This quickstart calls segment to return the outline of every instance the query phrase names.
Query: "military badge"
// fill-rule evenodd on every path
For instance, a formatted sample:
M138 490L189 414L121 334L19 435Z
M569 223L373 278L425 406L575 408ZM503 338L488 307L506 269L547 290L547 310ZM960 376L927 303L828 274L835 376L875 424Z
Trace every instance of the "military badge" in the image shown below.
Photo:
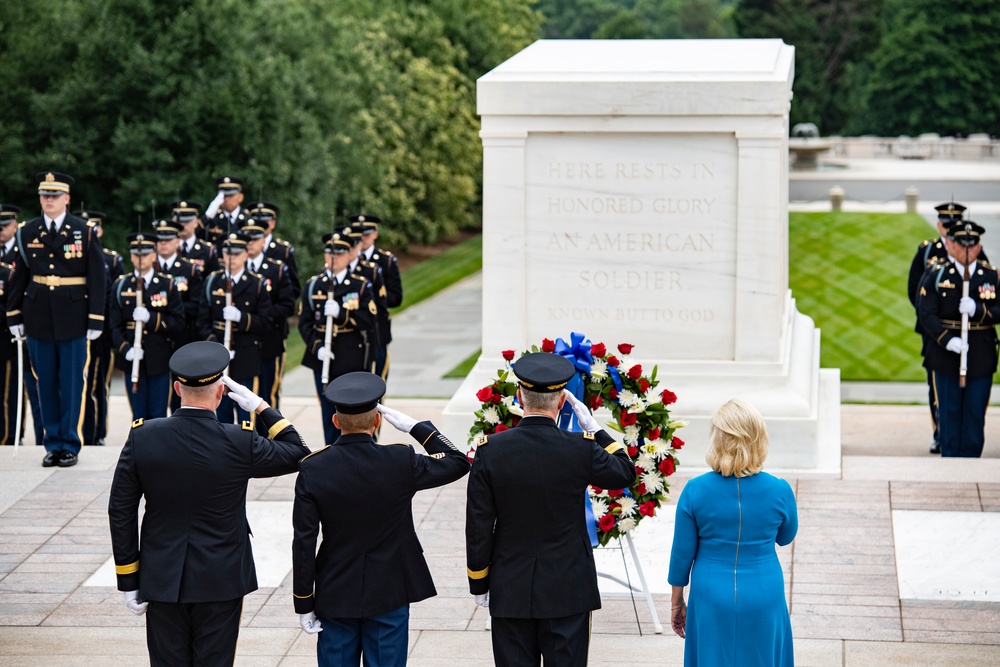
M979 295L981 300L987 300L996 299L996 289L994 285L989 284L979 285Z
M955 288L955 284L954 284L949 280L945 280L938 284L939 289L940 288L947 289L953 289Z

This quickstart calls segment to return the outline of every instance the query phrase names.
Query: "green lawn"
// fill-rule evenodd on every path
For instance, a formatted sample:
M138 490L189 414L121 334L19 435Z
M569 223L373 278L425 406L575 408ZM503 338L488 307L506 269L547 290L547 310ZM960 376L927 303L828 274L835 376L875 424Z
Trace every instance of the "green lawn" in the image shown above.
M936 232L917 214L829 213L791 213L789 217L789 242L790 286L799 311L811 317L822 331L821 366L840 368L842 380L897 381L925 381L925 373L921 365L920 339L914 332L915 314L906 294L909 265L919 243Z

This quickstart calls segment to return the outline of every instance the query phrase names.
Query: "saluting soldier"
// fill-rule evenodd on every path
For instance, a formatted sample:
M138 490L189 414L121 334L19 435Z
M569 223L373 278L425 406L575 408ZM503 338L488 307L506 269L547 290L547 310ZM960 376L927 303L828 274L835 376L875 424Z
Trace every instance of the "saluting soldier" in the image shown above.
M108 297L106 302L104 326L102 336L91 343L87 380L87 394L83 430L84 445L104 445L107 432L108 399L113 370L111 359L113 345L109 333L109 314L111 286L120 277L125 274L124 263L120 254L103 246L102 242L103 259L107 273ZM107 216L103 211L79 211L77 215L93 226L99 239L103 239L103 224Z
M591 611L601 607L595 563L581 504L589 485L613 489L627 488L635 479L635 469L624 448L600 427L585 406L563 389L576 371L571 361L551 353L532 353L523 356L511 367L519 382L517 397L525 413L515 428L480 439L467 488L466 546L469 584L478 604L490 608L494 659L498 666L540 665L582 665L587 665ZM570 400L584 433L559 430L556 421L564 401Z
M17 244L23 261L15 263L8 294L7 321L13 337L26 337L33 368L37 378L46 452L42 465L68 467L76 464L82 443L82 411L86 389L86 367L90 341L96 340L103 332L107 281L102 249L96 231L83 220L68 213L72 177L56 172L40 172L36 177L43 215L22 224L17 231Z
M294 298L298 299L301 293L301 285L294 252L294 247L288 242L277 238L274 234L280 209L276 204L264 201L258 201L248 206L248 214L266 224L266 232L264 242L264 253L266 257L279 260L285 264L293 291Z
M310 634L319 632L317 647L318 665L366 665L394 666L407 664L409 604L437 595L413 522L411 502L417 491L451 483L469 472L469 460L428 421L418 422L404 414L378 404L385 391L385 382L367 371L341 375L326 388L326 396L336 407L335 419L343 433L333 445L303 459L295 486L293 556L293 590L295 611L300 614L300 626ZM421 455L407 444L387 445L376 443L373 436L382 418L418 441L430 456ZM364 529L343 520L342 510L360 497L366 498ZM372 487L385 488L386 492L371 494ZM316 553L321 525L324 537Z
M375 373L387 381L390 361L388 346L392 342L391 329L391 320L389 309L399 307L403 299L403 290L400 272L396 255L375 245L379 235L379 228L382 222L378 216L366 214L358 214L350 218L352 225L360 224L363 233L361 247L361 258L379 266L381 270L385 293L377 304L379 309L377 323L379 342L375 355Z
M146 639L152 667L173 667L179 665L233 665L244 597L258 588L246 512L247 480L294 473L299 460L310 452L293 426L277 411L247 389L222 376L230 356L221 344L202 341L185 345L170 358L170 370L179 378L174 389L182 396L182 408L168 418L135 421L119 458L109 498L109 517L117 581L129 612L146 616ZM233 400L257 415L256 430L217 422L214 412L227 388ZM138 507L142 496L147 500L140 535Z
M221 268L218 259L218 255L214 246L198 238L198 234L203 230L203 224L199 216L202 207L198 202L188 200L171 202L172 219L181 225L178 235L180 241L177 251L180 256L195 264L204 276Z
M231 233L238 230L241 222L248 217L242 207L242 203L244 198L243 189L245 182L242 178L230 176L223 176L216 180L218 193L206 210L206 219L205 240L221 254L223 243Z
M228 372L229 377L256 393L262 361L261 351L262 338L271 327L271 298L261 278L246 270L246 236L235 231L223 245L223 269L212 273L205 282L199 306L198 329L203 339L225 343L227 323L230 331L229 351L232 359ZM251 414L224 396L218 409L218 420L227 423L251 420ZM227 305L227 294L231 295L231 305Z
M271 405L280 407L280 394L285 362L285 342L289 333L288 318L295 314L296 309L295 298L288 268L282 261L264 256L266 226L252 215L244 224L241 231L247 239L247 269L262 279L271 299L271 328L261 336L261 362L259 394L267 398Z
M316 390L320 403L326 444L334 442L340 433L333 423L334 406L325 395L322 373L324 360L328 360L328 380L333 379L349 372L369 370L366 332L372 327L377 310L372 295L372 286L366 279L348 272L351 244L349 238L338 232L325 234L322 239L326 269L309 280L303 292L298 326L305 348L302 364L313 371ZM330 347L325 345L328 317L331 318Z
M128 235L133 272L119 278L113 286L110 311L111 335L116 352L116 366L124 372L126 393L132 409L133 420L166 417L170 394L170 378L168 362L173 351L172 336L179 334L185 329L184 312L179 294L170 275L156 272L156 238L153 234L137 232ZM142 328L140 347L135 347L137 326ZM138 359L138 382L133 382L132 369Z
M17 253L15 236L17 228L17 217L21 210L18 206L10 204L0 204L0 245L0 262L10 265L14 262Z
M985 228L972 221L966 220L950 225L946 241L949 258L931 265L921 280L917 302L920 324L928 339L924 365L931 374L938 401L938 418L941 453L943 457L980 457L984 446L984 423L992 386L992 377L997 368L997 339L995 327L1000 320L1000 305L996 299L1000 276L996 268L980 260L981 238ZM962 340L962 315L967 316L967 342ZM963 378L961 365L963 352L966 356L967 368ZM968 274L968 296L963 295L963 284Z

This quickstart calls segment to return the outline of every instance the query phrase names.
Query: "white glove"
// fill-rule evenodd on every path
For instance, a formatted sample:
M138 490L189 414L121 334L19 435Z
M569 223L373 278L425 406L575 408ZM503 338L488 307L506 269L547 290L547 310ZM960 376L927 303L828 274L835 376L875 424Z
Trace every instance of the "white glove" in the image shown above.
M137 358L141 361L144 357L144 350L133 347L126 352L125 359L126 361L131 362Z
M328 316L337 317L340 312L340 305L338 301L334 300L328 300L324 307L324 316Z
M235 350L229 350L229 355L231 362L235 357Z
M210 203L205 212L206 219L214 218L216 215L224 199L224 195L221 189Z
M475 595L475 602L476 604L485 608L489 608L489 592L483 594L479 594Z
M87 341L92 341L97 339L103 334L102 330L96 329L88 329L86 335Z
M231 322L238 323L241 317L241 311L237 307L233 306L225 306L223 309L223 319Z
M563 392L571 406L578 420L580 427L585 431L591 432L600 430L600 426L587 407L569 391L564 388Z
M249 412L253 413L263 401L263 399L247 388L237 383L227 376L223 376L222 381L229 390L229 398L238 404L240 408Z
M323 629L321 624L314 612L304 613L299 615L299 624L304 631L309 634L315 634L321 632Z
M150 314L147 308L141 306L134 308L132 315L132 319L138 322L147 323L150 318Z
M334 359L334 355L332 351L328 350L325 346L321 346L317 352L317 356L318 360L322 362L328 358L332 362Z
M971 297L966 296L961 299L959 306L959 312L966 315L970 316L970 317L974 315L976 310L976 305L975 300Z
M149 602L138 600L138 590L124 592L124 600L126 606L130 612L136 615L142 615L146 612Z
M23 324L19 324L17 325L13 325L9 327L12 338L25 338L25 328Z
M410 417L399 411L393 409L381 404L377 404L377 409L390 424L402 432L409 433L413 427L417 424L417 420Z
M951 352L958 354L968 350L968 344L963 342L960 337L952 337L946 345L946 349Z

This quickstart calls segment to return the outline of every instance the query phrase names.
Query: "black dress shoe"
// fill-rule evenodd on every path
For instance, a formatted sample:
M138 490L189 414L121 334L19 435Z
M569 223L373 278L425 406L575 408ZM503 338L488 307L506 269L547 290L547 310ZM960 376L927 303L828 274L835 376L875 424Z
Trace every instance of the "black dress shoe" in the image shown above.
M57 465L60 467L71 467L76 465L78 461L77 455L69 452L63 451L61 457L58 461Z
M58 465L62 457L62 451L48 451L43 459L42 464L43 467L52 467Z
M105 439L103 438L98 438L93 444L93 446L105 446Z
M929 453L934 454L940 454L941 452L940 446L939 442L935 441L931 446L929 449Z

